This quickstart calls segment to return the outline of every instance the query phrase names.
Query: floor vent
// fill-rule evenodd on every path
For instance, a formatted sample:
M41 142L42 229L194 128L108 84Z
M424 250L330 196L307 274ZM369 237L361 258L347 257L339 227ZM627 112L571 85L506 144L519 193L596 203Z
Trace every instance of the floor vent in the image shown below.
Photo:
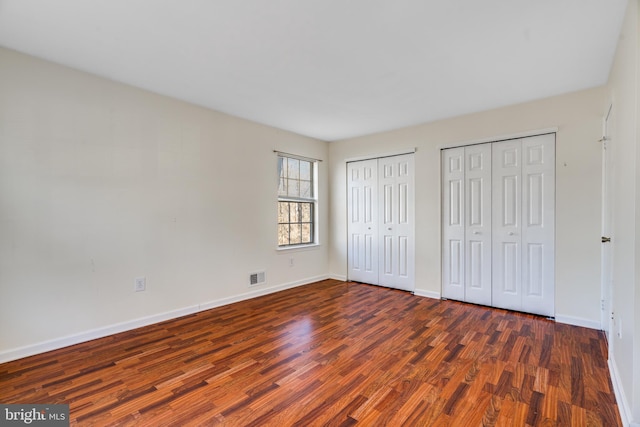
M249 277L249 286L253 286L265 283L265 272L258 272L256 273L251 273Z

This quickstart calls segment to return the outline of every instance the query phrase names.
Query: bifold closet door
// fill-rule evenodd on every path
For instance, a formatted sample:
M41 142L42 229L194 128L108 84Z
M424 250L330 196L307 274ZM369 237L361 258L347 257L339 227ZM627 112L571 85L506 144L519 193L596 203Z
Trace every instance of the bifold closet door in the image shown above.
M554 316L555 268L555 135L549 134L517 140L493 143L493 306L549 316Z
M355 281L413 291L415 263L414 248L414 155L409 154L347 163L348 199L347 203L348 231L348 278Z
M485 305L491 305L491 173L491 146L487 144L444 150L443 155L443 243L443 297Z
M555 286L555 134L539 136L442 150L442 193L443 197L442 252L443 297L463 301L550 316L554 316Z

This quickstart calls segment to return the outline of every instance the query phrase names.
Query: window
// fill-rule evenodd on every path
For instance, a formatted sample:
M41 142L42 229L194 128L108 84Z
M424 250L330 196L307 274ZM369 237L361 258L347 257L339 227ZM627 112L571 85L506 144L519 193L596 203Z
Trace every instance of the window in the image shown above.
M278 190L278 247L288 247L315 243L315 216L316 206L314 178L316 162L312 160L293 157L278 154L278 175L279 179Z

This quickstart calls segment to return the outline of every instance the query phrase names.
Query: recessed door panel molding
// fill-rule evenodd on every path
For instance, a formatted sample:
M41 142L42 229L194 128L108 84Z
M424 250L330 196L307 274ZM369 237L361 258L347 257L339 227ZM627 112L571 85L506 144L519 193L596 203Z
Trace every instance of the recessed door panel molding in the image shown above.
M403 224L407 224L409 220L408 203L409 205L409 187L407 183L402 183L398 185L399 193L398 222Z
M449 214L447 217L450 219L449 226L463 226L462 218L463 218L463 178L453 178L449 180L449 186L448 207Z
M502 242L499 256L502 269L501 280L498 282L496 287L499 292L507 294L510 296L517 296L518 294L520 283L520 279L519 244L512 242Z
M358 203L360 199L360 194L361 188L353 187L351 190L352 194L351 195L350 202L351 222L356 222L360 221L360 207Z
M413 291L414 287L415 256L414 251L414 160L411 154L347 163L349 210L348 232L352 243L348 249L348 276L350 280ZM355 240L355 235L364 237ZM360 242L358 248L354 242Z
M372 223L374 220L374 212L375 210L373 204L375 199L372 192L373 188L369 185L365 185L364 190L364 221L367 223Z
M404 278L408 278L410 269L408 264L409 260L409 238L406 236L401 236L399 239L399 262L398 273L400 277Z
M501 192L501 200L493 201L498 204L500 210L499 214L501 219L500 226L505 227L517 227L520 220L520 181L519 176L511 175L504 175L499 177L502 183L500 190Z
M445 266L445 275L449 277L448 284L456 286L460 286L459 292L463 292L462 271L463 271L462 264L462 253L463 241L459 240L450 239L448 249L445 254L448 258L448 262Z
M351 237L351 251L355 254L360 254L361 250L360 248L361 244L360 239L361 241L362 236L358 234L353 234ZM359 271L361 267L360 263L365 260L363 260L358 256L354 256L352 259L352 268Z
M543 213L544 205L544 174L529 174L527 178L527 188L529 196L526 225L530 227L535 226L542 227L544 215Z
M526 283L525 296L538 297L543 297L543 288L544 284L543 275L545 269L544 262L544 245L540 244L529 244L527 248L528 267L528 277L525 283Z
M555 268L555 133L537 136L442 150L442 257L443 297L550 316L554 316Z

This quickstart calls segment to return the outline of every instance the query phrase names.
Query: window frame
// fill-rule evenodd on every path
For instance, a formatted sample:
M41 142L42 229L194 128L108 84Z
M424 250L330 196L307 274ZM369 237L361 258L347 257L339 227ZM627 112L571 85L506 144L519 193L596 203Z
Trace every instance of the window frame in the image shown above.
M288 250L313 246L318 246L318 188L317 184L318 178L318 160L292 154L276 152L278 181L277 188L276 218L277 222L276 244L277 250ZM306 162L310 163L310 197L301 197L299 193L300 183L308 180L302 179L299 174L299 168L297 177L292 178L287 171L284 175L282 172L281 159L287 163L287 170L289 159ZM285 224L302 226L306 224L310 226L310 242L299 242L291 243L289 233L289 243L281 244L280 237L280 232L281 226ZM281 223L280 210L281 203L310 204L310 221L302 221L302 213L298 213L298 221L291 222L291 205L289 205L289 221ZM287 179L287 184L291 181L298 181L298 196L281 194L281 179ZM288 232L291 233L291 227Z

